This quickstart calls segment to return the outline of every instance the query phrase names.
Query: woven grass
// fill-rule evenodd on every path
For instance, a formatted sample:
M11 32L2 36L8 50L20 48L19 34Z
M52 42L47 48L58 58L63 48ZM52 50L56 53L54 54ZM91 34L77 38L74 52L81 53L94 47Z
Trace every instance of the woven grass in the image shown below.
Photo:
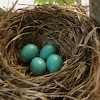
M93 100L98 97L99 99L100 76L100 64L99 66L100 55L99 50L100 52L100 40L99 27L95 27L95 24L93 20L87 15L86 14L82 8L77 6L67 6L47 5L39 5L30 10L28 9L21 9L14 12L9 12L8 15L4 16L1 21L0 26L0 99L3 100L89 100L87 99ZM45 75L36 77L32 75L30 71L29 70L29 64L23 64L23 63L19 61L19 54L24 45L29 44L29 43L33 43L37 45L39 47L39 51L45 44L49 43L53 44L57 47L58 51L58 54L61 55L64 61L64 65L62 69L59 71L55 73L49 74L50 73L45 73Z

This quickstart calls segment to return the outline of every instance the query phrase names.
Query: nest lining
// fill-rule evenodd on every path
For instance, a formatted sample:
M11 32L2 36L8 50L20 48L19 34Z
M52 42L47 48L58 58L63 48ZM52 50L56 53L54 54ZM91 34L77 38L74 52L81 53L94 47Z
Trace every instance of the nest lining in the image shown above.
M5 98L16 100L16 99L21 100L19 99L33 100L37 99L48 100L58 99L67 100L84 100L92 98L92 96L98 89L97 90L98 85L96 83L96 78L99 74L95 68L96 62L100 59L98 58L99 36L98 31L96 31L100 29L95 27L95 24L92 19L89 18L81 7L74 6L70 6L64 7L66 6L48 5L38 5L40 6L36 6L34 9L28 10L30 9L23 9L19 12L15 12L10 15L8 15L6 19L1 22L0 28L0 40L1 45L0 47L1 55L0 53L1 67L0 71L1 73L1 86L0 97L5 99ZM34 77L35 76L30 76L30 73L27 74L28 66L30 65L25 65L19 61L19 54L21 50L25 45L30 43L34 43L39 47L39 51L45 44L49 43L53 44L57 47L58 51L58 54L62 56L65 61L64 64L63 69L58 72L50 74L46 74L42 76ZM96 61L94 60L97 59Z

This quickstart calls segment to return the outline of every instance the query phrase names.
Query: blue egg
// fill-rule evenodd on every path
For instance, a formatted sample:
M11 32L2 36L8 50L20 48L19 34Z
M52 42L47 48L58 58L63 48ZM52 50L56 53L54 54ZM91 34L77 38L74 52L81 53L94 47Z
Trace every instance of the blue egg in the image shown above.
M33 58L37 56L38 52L38 49L36 45L32 44L28 44L24 46L21 51L19 57L21 61L25 63L30 62Z
M40 57L45 60L47 60L47 59L51 54L55 54L57 51L56 47L55 46L51 44L49 44L45 45L41 50L40 53Z
M46 65L45 61L41 58L40 57L36 57L33 59L32 60L30 64L30 70L32 71L33 75L38 76L43 75L46 71Z
M63 65L63 61L61 57L62 56L60 56L57 54L53 54L49 56L46 63L47 65L47 70L51 73L53 73L59 71Z

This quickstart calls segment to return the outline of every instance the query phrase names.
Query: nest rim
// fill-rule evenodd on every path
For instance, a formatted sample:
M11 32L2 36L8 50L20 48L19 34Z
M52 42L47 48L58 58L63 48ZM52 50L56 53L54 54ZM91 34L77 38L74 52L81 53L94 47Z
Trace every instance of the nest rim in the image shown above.
M96 30L94 22L84 12L82 12L82 10L80 10L80 8L79 9L76 7L76 9L74 10L75 7L71 8L70 7L67 7L67 10L65 9L66 7L63 8L64 7L52 6L51 5L50 6L48 5L48 6L37 6L36 8L34 8L35 9L35 13L36 13L38 12L41 13L41 9L44 12L44 15L45 15L45 13L47 11L49 12L50 10L48 10L48 7L50 9L51 6L51 10L54 11L54 9L57 9L56 12L53 12L53 14L57 15L55 14L57 11L61 11L61 13L64 13L67 11L67 13L73 13L73 15L76 14L74 17L76 18L74 21L73 20L74 18L70 15L72 18L68 17L69 19L68 18L66 22L68 23L66 25L68 25L69 24L70 26L69 25L67 29L69 28L71 31L67 31L70 32L70 35L68 36L67 32L64 30L63 31L65 31L66 35L64 35L64 33L62 32L62 33L59 32L59 35L57 34L57 36L55 36L55 34L52 33L52 31L51 32L48 32L49 34L46 33L47 28L48 30L53 30L53 27L49 27L49 25L50 23L48 23L48 27L47 26L45 26L45 24L43 24L44 26L41 25L41 22L39 22L41 26L40 27L38 26L39 29L33 29L36 30L35 32L33 30L28 32L24 32L24 31L27 31L23 29L27 29L27 26L30 29L30 28L33 28L33 26L31 26L31 24L30 25L27 25L24 28L22 28L18 31L18 34L16 30L16 34L12 36L11 36L13 32L10 29L9 27L7 27L9 29L9 37L8 36L7 43L3 44L4 45L6 44L5 51L6 53L6 61L3 62L11 68L9 68L11 72L13 72L15 74L15 76L12 76L13 78L15 78L14 82L12 82L10 81L12 84L16 84L14 82L16 82L16 79L19 83L20 81L26 84L31 85L31 86L36 86L37 88L34 88L37 93L41 93L42 94L42 91L44 96L40 97L41 95L38 95L38 96L34 95L36 98L46 99L47 100L48 97L51 98L53 97L53 98L56 98L54 95L57 95L57 98L62 97L62 98L69 98L73 100L77 98L81 98L82 99L83 98L83 100L85 100L85 98L88 98L89 95L89 93L87 93L87 91L84 93L81 91L81 88L80 90L82 93L79 93L77 92L78 96L75 96L76 95L76 90L78 90L79 89L79 86L83 86L84 88L88 88L85 86L86 85L86 82L92 80L93 77L91 76L91 74L89 74L90 76L85 77L86 74L88 73L89 69L87 69L87 66L91 66L88 64L85 63L85 60L91 59L91 56L88 55L93 55L94 54L94 50L92 51L93 53L90 52L89 50L91 49L89 48L91 41L93 42L94 40L93 37L96 37L97 38L96 35L93 36L93 33L91 33L91 31L93 29L93 32ZM14 60L16 58L15 62L16 64L13 63L13 61L10 62L9 64L9 61L7 61L7 60L10 60L9 57L7 55L10 55L11 56L11 53L13 53L14 54L16 52L18 53L14 47L14 46L16 47L17 43L16 43L16 40L17 42L20 43L21 40L23 39L24 36L26 39L25 40L23 40L23 44L22 45L20 44L22 49L22 46L24 44L24 41L29 42L30 43L29 40L27 39L30 38L30 40L31 40L31 37L33 38L33 41L31 41L31 43L34 43L34 40L36 44L38 39L39 40L40 39L39 43L41 41L41 39L44 39L44 37L41 38L41 37L43 34L41 32L44 32L44 35L47 40L43 40L42 46L45 44L48 43L48 40L50 40L49 43L52 43L55 44L57 41L58 43L55 45L60 44L60 46L58 48L60 47L63 51L63 48L62 48L65 44L61 44L61 43L67 43L68 45L71 45L69 42L73 43L72 45L73 48L72 48L69 50L73 49L74 53L71 52L72 53L71 56L69 57L69 59L64 62L64 66L63 67L65 67L65 68L55 73L47 74L48 75L38 76L38 77L31 78L32 76L22 75L19 70L19 74L18 73L17 74L15 74L16 70L14 70L10 63L12 63L12 66L13 66L13 64L14 64L15 67L18 67L18 66L23 69L27 67L21 67L20 65L17 65L16 61L18 57L18 54L13 56L15 56L15 58L12 57L11 59L13 59ZM56 93L54 92L55 90L52 90L52 85L55 84L55 86L57 85L58 87L55 88L58 93ZM91 90L92 85L95 83L93 79L93 83L91 83L91 86L89 86L89 84L90 82L88 82L89 89L90 91L94 91L95 88L93 90ZM80 28L81 29L81 31L78 30L78 29L76 30L76 28L79 28L79 26L76 27L77 25L80 25L80 20L82 25L83 24L82 28ZM72 77L70 75L69 73L71 73L71 70L77 66L76 70L75 69L76 73L74 73L74 70L72 71ZM22 14L28 12L28 14L31 14L29 13L31 10L26 10L26 12L25 11L22 11ZM77 36L75 38L73 38L74 37L72 32L74 32L77 33ZM63 42L60 40L61 43L58 42L59 40L56 41L57 38L59 37L59 39L61 39L65 42ZM87 50L90 52L89 54L87 53L87 56L83 57L83 55L85 55L85 54ZM35 32L40 32L40 34L38 36L40 36L40 38L36 36L37 35ZM46 89L46 86L50 85L51 87L50 88L51 90L48 89ZM72 78L72 80L70 78L68 83L66 81L67 78L71 77ZM77 48L74 47L74 45L76 46L74 43L74 42L79 43L77 44ZM40 86L40 88L43 89L41 87L44 86L44 90L38 90ZM64 82L66 82L66 84L68 84L70 86L70 90L69 87L67 87ZM83 38L79 39L76 38L78 36L80 37L83 36ZM62 37L65 37L65 36L67 37L68 36L68 38L65 39L62 39ZM74 75L75 74L77 76L74 82L74 80L73 78L75 78ZM77 23L74 23L74 21L77 22L76 20L79 20L78 24ZM13 48L14 50L8 48L11 46L11 47L13 46ZM24 15L22 17L19 18L22 18L22 20L24 19L25 22ZM31 34L31 36L29 37L27 36L28 38L26 38L26 35L30 35ZM55 38L51 39L52 35L54 35ZM6 36L4 40L2 39L1 43L7 38ZM43 21L45 19L39 18L39 20L42 20ZM60 28L62 28L61 26L60 28L57 28L57 32L58 32L58 29L59 29L60 32ZM62 14L63 17L65 17L66 20L66 15L64 15ZM67 40L68 42L66 42L66 39L71 38L69 40ZM79 66L81 66L82 67L81 70L80 70ZM82 78L82 74L86 79ZM49 13L47 17L51 16ZM86 25L87 24L87 21L90 26ZM95 45L95 43L93 44L93 49ZM89 62L88 60L87 63L91 63L91 61ZM70 84L71 81L74 85ZM15 19L17 18L15 17L16 15L14 14ZM58 91L57 88L60 87ZM88 34L90 34L91 36L89 37L89 35ZM68 73L65 72L68 70ZM69 16L69 14L67 14L67 16ZM41 44L39 44L41 48ZM83 50L81 54L81 50ZM4 59L2 58L2 62ZM93 66L91 68L93 70L94 68L92 68ZM61 90L61 89L65 89L65 90ZM65 91L69 91L69 92L65 92ZM35 35L36 37L32 36ZM36 38L37 37L37 40L35 40ZM69 55L65 56L68 57ZM78 72L81 74L79 75ZM64 76L68 75L67 77ZM43 10L46 9L46 11ZM69 19L70 19L70 22L69 22ZM54 26L56 22L54 23ZM59 24L59 27L61 23ZM25 25L22 25L22 27ZM63 28L66 26L63 26ZM12 39L12 37L15 37ZM66 49L63 52L66 51ZM87 57L87 58L85 59L85 57ZM76 65L73 67L73 65ZM69 66L66 68L66 66ZM21 75L21 78L20 78L20 75ZM60 80L63 79L63 81ZM75 84L75 82L78 84ZM17 86L19 86L20 87L19 84ZM74 87L74 89L71 88ZM27 95L28 92L25 95ZM83 79L84 81L81 80ZM37 11L39 9L39 11ZM77 10L76 12L75 10ZM19 17L19 15L17 17ZM36 21L36 19L34 19ZM82 20L84 20L83 22ZM37 22L35 24L37 24ZM32 23L34 25L34 23ZM86 27L88 27L87 29ZM93 29L94 27L95 29ZM39 29L41 30L39 31ZM42 29L44 29L43 31ZM74 29L75 31L73 31ZM80 32L79 34L78 32ZM87 32L87 34L85 32ZM49 37L48 39L47 37ZM53 40L53 42L51 40ZM8 53L10 51L10 53ZM72 57L73 55L74 57ZM89 58L87 56L89 56ZM82 57L82 59L80 59ZM83 61L81 61L83 59ZM15 78L15 76L17 77ZM34 80L32 81L32 79ZM49 90L50 92L48 92ZM29 92L31 94L31 92ZM61 92L61 94L59 94ZM65 20L64 20L63 23ZM23 22L23 21L20 21ZM44 23L45 23L45 20ZM14 23L12 24L13 25ZM21 23L19 24L20 25ZM58 27L58 26L55 26ZM82 34L82 35L79 35ZM2 35L1 38L2 38ZM71 39L72 39L72 42ZM60 53L61 54L62 52ZM1 53L4 54L4 53ZM75 55L76 52L76 55ZM60 15L59 15L61 17ZM77 17L76 16L77 15ZM27 23L27 21L26 22ZM49 35L50 34L50 36ZM96 56L97 57L97 55ZM90 80L89 79L90 78Z

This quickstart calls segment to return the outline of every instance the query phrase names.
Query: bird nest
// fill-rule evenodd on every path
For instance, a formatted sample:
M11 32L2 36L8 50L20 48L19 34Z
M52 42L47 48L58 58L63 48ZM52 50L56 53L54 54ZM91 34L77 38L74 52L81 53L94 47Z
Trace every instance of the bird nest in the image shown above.
M94 22L84 11L81 7L75 6L67 6L47 5L40 5L36 6L32 9L20 9L14 12L10 12L6 13L6 16L1 17L0 30L0 99L3 100L84 100L91 99L95 97L99 96L99 92L100 81L99 83L100 78L100 74L99 69L100 71L99 61L100 56L99 52L100 48L99 46L100 44L99 27L95 27L95 23ZM30 43L33 43L37 45L39 49L39 50L46 44L51 43L49 44L53 44L57 47L58 51L58 54L61 55L64 61L64 65L61 70L55 73L45 73L45 75L41 76L33 76L29 70L29 64L24 64L19 61L19 54L21 50L25 45Z

